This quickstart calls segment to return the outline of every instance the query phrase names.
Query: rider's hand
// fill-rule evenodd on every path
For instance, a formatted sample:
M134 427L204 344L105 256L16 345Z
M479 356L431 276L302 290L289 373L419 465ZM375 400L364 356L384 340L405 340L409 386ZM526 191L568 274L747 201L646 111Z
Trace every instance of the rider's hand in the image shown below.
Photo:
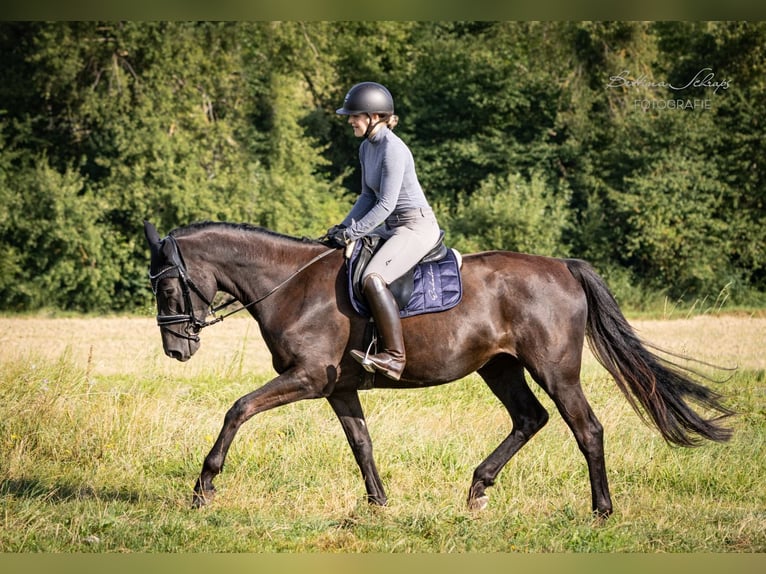
M348 242L348 238L345 233L347 228L342 225L334 225L333 227L329 228L326 235L322 240L322 242L331 247L338 248L344 248Z

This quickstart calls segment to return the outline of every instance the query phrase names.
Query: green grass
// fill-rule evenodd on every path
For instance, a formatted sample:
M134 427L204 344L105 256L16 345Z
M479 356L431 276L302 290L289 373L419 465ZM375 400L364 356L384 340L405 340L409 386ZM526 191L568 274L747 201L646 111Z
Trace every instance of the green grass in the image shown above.
M584 369L584 387L606 431L607 464L616 514L601 524L590 515L590 492L584 460L548 397L539 397L552 414L550 423L508 464L491 490L489 508L477 514L466 510L465 498L473 469L509 431L509 418L479 378L471 377L452 385L420 391L371 390L362 394L379 469L390 499L387 508L372 508L365 503L363 483L337 420L325 401L307 401L260 414L242 427L216 485L220 493L211 506L200 511L190 509L191 490L203 460L220 427L224 413L234 400L265 381L265 376L251 376L223 366L193 380L149 373L141 377L93 376L85 365L77 365L65 354L57 360L29 357L0 364L0 552L381 552L385 553L488 552L766 552L766 463L763 456L766 445L766 383L763 371L740 372L723 387L737 411L735 439L726 445L709 444L693 450L672 448L639 421L611 380L593 364Z

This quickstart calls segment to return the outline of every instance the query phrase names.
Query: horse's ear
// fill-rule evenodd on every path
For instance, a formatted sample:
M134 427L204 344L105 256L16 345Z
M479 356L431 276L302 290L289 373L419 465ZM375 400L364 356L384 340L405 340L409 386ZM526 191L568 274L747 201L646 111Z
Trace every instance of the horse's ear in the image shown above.
M155 226L151 222L144 220L144 227L145 235L150 247L156 247L161 243L161 239L157 230Z

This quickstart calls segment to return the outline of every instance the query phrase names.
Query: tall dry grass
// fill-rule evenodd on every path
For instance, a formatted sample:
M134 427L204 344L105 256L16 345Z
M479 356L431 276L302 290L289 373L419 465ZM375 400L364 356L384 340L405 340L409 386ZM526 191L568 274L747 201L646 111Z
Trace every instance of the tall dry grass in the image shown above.
M641 424L613 383L588 354L582 384L605 428L608 469L617 513L604 525L594 524L589 513L590 497L584 460L548 397L538 394L553 416L549 425L512 460L490 492L490 508L476 516L465 509L465 496L473 469L510 430L508 416L477 376L442 387L417 391L372 390L362 394L379 467L391 502L385 510L367 507L362 481L339 424L325 401L301 402L259 415L243 427L233 445L213 506L199 513L189 510L192 485L230 403L272 377L268 355L253 321L234 318L204 332L202 350L186 365L164 358L154 320L131 318L83 319L3 318L0 354L0 491L4 507L0 551L204 551L449 552L490 551L745 552L766 550L766 494L762 485L766 423L763 345L766 334L765 319L704 316L688 320L634 322L642 336L662 346L722 365L738 364L741 372L721 387L742 414L734 421L738 432L731 443L686 450L668 447L656 433Z

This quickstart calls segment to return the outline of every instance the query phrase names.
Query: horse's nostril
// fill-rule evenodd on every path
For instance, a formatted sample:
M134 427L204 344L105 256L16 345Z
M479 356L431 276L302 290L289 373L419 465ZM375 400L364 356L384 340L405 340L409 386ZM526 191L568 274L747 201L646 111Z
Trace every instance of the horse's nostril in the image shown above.
M166 353L168 357L175 359L179 361L183 361L184 359L183 355L180 351L174 350L167 350Z

